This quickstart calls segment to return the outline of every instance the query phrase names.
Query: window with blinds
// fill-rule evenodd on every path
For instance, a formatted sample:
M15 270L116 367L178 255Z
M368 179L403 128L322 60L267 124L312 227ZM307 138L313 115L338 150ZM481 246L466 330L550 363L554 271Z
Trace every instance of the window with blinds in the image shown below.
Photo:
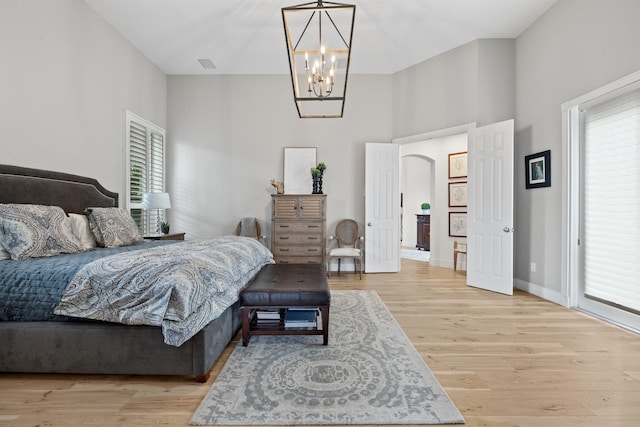
M582 236L585 297L640 314L640 88L627 93L581 107L581 117L583 132L583 164L582 175L583 225Z
M143 194L147 192L165 192L165 130L132 113L127 112L127 176L128 208L143 234L149 233L153 222L155 228L155 218L159 217L164 220L164 210L145 211L142 206ZM149 220L154 217L154 221Z

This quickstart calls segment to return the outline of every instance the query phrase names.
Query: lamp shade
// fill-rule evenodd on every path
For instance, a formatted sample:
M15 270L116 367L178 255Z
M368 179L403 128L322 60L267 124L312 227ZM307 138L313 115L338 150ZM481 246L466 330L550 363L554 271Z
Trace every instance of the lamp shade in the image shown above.
M170 198L168 193L165 192L161 193L143 193L143 208L148 210L153 209L167 209L171 208Z

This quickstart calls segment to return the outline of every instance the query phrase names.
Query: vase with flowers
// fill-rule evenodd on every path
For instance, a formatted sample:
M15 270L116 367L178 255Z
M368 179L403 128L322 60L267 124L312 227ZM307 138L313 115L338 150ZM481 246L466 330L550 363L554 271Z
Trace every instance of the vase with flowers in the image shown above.
M323 194L322 187L322 182L323 174L326 169L325 163L318 163L316 167L311 169L311 173L313 184L312 194Z

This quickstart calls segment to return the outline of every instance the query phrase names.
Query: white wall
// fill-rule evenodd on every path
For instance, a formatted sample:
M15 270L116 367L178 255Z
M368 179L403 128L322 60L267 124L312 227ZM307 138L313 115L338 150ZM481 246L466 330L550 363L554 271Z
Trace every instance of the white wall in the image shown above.
M124 190L123 156L122 152L124 111L128 109L162 126L166 126L166 79L164 74L91 10L82 0L2 0L0 11L0 127L2 134L0 163L47 169L95 177L107 188L122 194Z
M464 241L467 239L448 237L448 215L450 211L465 212L465 208L448 208L448 183L453 182L448 179L448 153L467 151L467 133L455 135L422 141L407 143L400 146L400 157L411 156L420 156L433 159L433 169L434 184L431 196L431 230L430 263L435 266L453 268L453 240Z
M566 239L565 222L567 201L565 192L567 167L566 148L562 144L560 104L640 69L640 0L561 0L519 37L516 44L517 70L517 113L515 122L516 136L516 175L515 190L516 194L515 275L530 288L543 288L566 295L563 283L564 256L563 243ZM552 183L550 188L525 190L524 173L524 155L551 149ZM537 264L536 272L530 272L530 261Z
M278 76L168 76L169 158L169 190L172 195L171 221L173 229L185 231L193 236L231 233L242 216L255 216L260 220L266 235L270 236L271 179L283 180L283 148L288 147L317 147L317 160L327 164L322 187L327 197L327 229L330 234L340 218L354 218L362 228L364 220L364 143L369 142L391 142L391 76L350 76L344 118L338 119L299 119L294 105L289 76Z

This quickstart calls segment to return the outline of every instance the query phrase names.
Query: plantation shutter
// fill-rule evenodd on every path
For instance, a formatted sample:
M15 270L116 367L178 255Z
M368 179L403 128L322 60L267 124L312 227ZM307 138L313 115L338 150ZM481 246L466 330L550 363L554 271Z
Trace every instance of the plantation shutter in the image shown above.
M129 112L127 113L128 133L128 202L131 214L143 234L153 231L149 228L151 223L155 224L158 215L164 220L164 210L147 211L143 209L143 194L149 192L165 192L165 130ZM155 220L150 222L150 216Z
M585 296L640 312L640 90L637 89L624 95L588 107L583 111L584 129L584 216L583 227Z

